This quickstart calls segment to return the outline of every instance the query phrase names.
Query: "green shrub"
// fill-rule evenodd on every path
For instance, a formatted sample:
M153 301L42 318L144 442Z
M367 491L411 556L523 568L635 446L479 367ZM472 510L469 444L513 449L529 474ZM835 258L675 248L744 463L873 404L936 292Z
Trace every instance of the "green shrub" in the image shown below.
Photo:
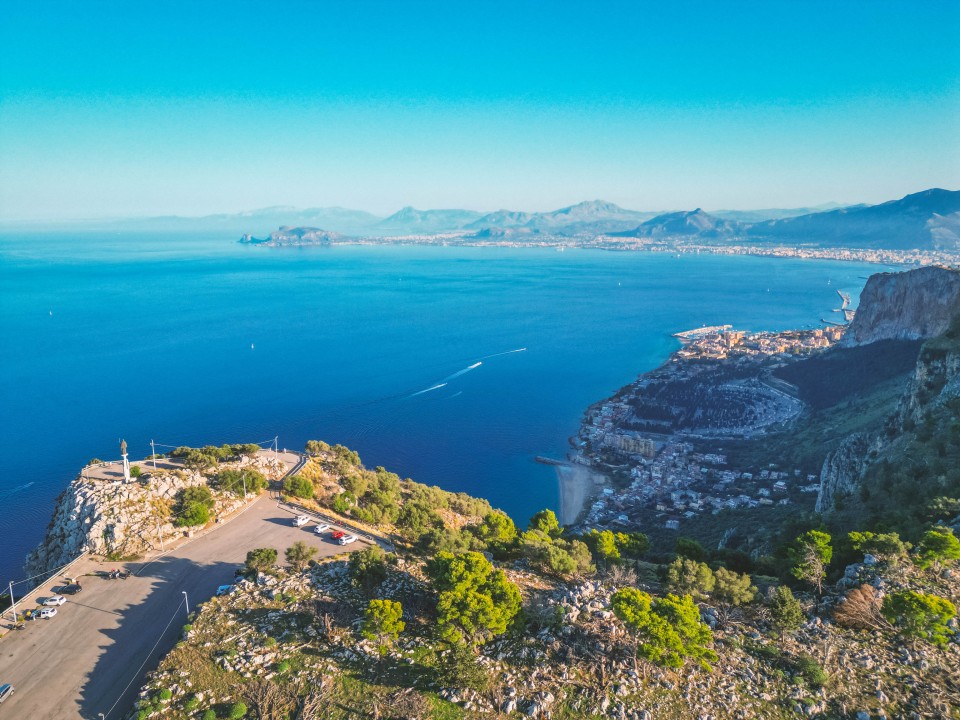
M212 709L208 709L201 715L201 720L217 720L216 712Z
M231 705L228 714L229 720L239 720L245 716L247 712L247 706L242 702L238 702Z
M270 485L267 479L259 472L249 468L240 470L236 469L224 470L217 475L216 486L223 492L228 492L241 497L245 491L250 494L257 494Z
M291 665L289 661L285 660L281 662L276 666L276 671L279 673L284 673L290 670Z
M198 706L200 701L195 695L191 695L184 704L184 710L189 712L195 710Z
M134 465L130 467L130 476L133 478L139 478L142 473L141 467Z
M171 699L173 694L171 690L167 688L164 688L159 691L158 695L159 701L167 701Z
M812 657L808 655L800 655L796 660L796 666L799 673L812 688L819 688L825 685L829 678L826 672L820 664Z
M270 648L275 647L278 641L273 637L267 637L264 642L264 646Z
M255 573L264 571L274 566L277 560L277 550L273 548L259 548L247 552L245 564L247 571Z
M351 555L348 564L348 568L352 583L369 594L387 577L387 555L378 545L373 545Z
M212 494L207 486L191 486L180 491L173 511L177 517L176 524L180 526L190 526L205 525L210 519L210 511L215 503Z
M285 479L283 483L283 489L284 493L303 499L309 499L313 497L314 491L313 483L307 478L300 475L293 475Z

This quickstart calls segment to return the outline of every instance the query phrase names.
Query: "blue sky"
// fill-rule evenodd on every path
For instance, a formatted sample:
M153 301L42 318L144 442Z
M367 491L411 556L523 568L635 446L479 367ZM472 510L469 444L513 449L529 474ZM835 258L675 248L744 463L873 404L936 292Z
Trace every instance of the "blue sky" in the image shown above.
M933 186L960 187L960 2L811 2L764 0L760 2L361 2L14 2L3 0L0 28L0 219L232 212L271 205L346 206L387 214L402 206L545 210L600 197L634 209L786 207L828 202L879 202Z

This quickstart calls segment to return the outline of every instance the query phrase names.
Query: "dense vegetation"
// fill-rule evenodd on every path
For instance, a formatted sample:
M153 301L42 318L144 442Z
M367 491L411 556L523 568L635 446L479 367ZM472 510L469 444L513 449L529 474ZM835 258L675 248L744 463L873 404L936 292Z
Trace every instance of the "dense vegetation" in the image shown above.
M521 531L509 516L481 501L403 480L381 468L366 470L351 451L312 441L313 460L284 490L339 511L392 537L396 553L374 544L351 553L348 560L327 559L315 564L311 546L296 542L282 554L268 546L247 553L248 599L266 585L267 608L234 606L230 615L260 633L253 646L232 628L219 641L178 647L170 657L171 673L205 656L217 665L190 674L194 683L213 683L221 700L211 707L199 692L174 694L155 689L141 705L140 716L296 718L398 717L443 718L473 717L442 698L437 688L475 698L503 690L492 657L507 657L520 674L538 672L522 655L536 647L540 663L578 673L555 718L589 717L590 701L581 697L594 672L601 693L608 692L603 678L623 661L634 668L635 689L682 672L689 683L735 655L748 654L807 692L840 692L820 658L792 640L820 613L844 632L875 634L878 642L899 643L933 654L952 641L956 608L939 584L940 574L960 558L960 541L947 525L929 525L913 543L877 527L840 534L800 516L778 555L758 559L731 550L711 550L693 538L677 538L670 547L653 546L644 534L594 530L579 536L568 532L549 509L536 513ZM266 676L243 679L230 670L238 660L237 642L245 653L268 652L278 657ZM848 561L869 557L860 567L893 586L881 596L868 581L832 586ZM561 605L547 601L565 588L601 588L597 604ZM553 695L542 691L522 707L537 717ZM191 488L180 500L182 507L206 506L202 489ZM603 649L599 656L576 649L584 642ZM318 657L325 670L306 683ZM308 584L295 581L305 571L312 578ZM306 586L321 588L318 595L304 594ZM284 631L268 628L285 621ZM217 633L215 621L204 632Z

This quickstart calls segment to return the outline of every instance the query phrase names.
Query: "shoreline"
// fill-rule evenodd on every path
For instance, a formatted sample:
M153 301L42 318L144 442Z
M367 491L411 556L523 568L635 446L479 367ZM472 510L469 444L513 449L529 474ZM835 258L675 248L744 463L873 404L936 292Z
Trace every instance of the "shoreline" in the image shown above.
M559 489L559 521L561 525L574 525L585 511L588 501L594 497L600 487L606 483L607 477L588 466L577 462L567 462L555 466Z
M960 266L960 254L944 251L879 249L848 247L819 247L790 245L740 244L718 245L662 241L615 241L604 235L586 237L570 236L540 237L535 240L504 240L472 239L459 235L409 235L392 237L346 237L324 242L279 242L275 241L253 242L237 241L243 245L275 249L313 247L352 246L410 246L445 247L572 249L599 250L619 252L646 252L662 254L770 257L805 260L825 260L905 267L915 267L931 265Z

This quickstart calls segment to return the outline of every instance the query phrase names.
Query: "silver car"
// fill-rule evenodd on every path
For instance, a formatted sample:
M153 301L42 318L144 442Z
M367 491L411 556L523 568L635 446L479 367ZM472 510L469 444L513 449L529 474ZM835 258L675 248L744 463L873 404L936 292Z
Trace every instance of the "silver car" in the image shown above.
M53 596L45 598L42 603L42 605L47 606L54 606L52 607L62 606L66 602L66 598L60 595L53 595Z

